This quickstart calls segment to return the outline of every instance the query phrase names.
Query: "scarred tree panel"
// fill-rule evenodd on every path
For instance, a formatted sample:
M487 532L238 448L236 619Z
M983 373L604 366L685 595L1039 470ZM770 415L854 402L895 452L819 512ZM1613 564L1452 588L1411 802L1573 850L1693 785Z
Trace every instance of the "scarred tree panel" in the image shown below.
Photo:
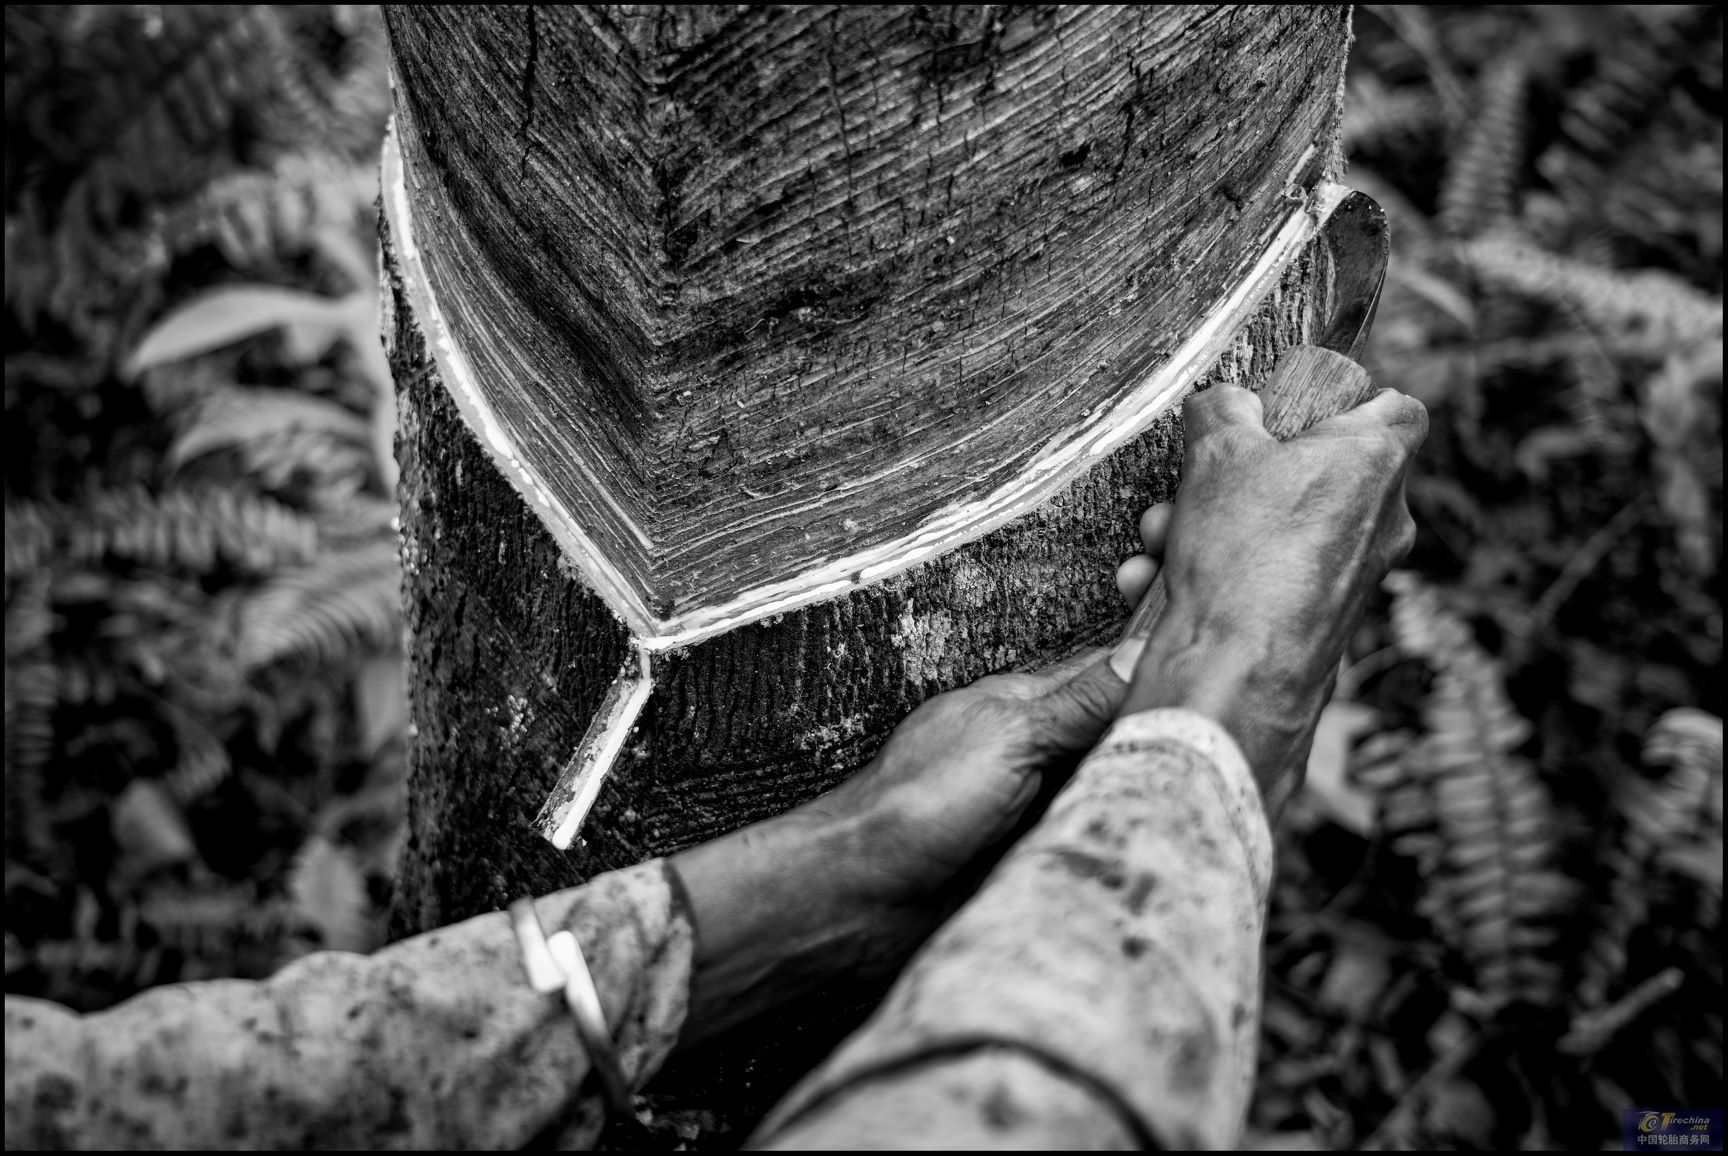
M499 429L490 451L532 469L546 492L546 516L576 525L592 549L572 560L586 572L609 566L650 627L893 545L954 506L999 491L1054 446L1116 421L1129 390L1152 377L1256 262L1331 159L1347 17L1343 8L905 7L670 9L606 6L481 10L406 7L390 12L399 141L429 288Z
M1115 565L1135 549L1138 512L1173 493L1181 450L1181 425L1172 413L1038 510L972 543L880 583L653 658L654 691L570 853L557 853L532 828L536 816L630 648L627 632L583 581L465 423L435 367L403 291L398 262L386 232L387 338L399 392L402 520L414 741L411 750L409 837L397 899L397 930L419 930L503 906L518 894L551 890L653 855L668 853L795 806L855 772L911 709L930 696L999 670L1045 666L1086 644L1111 640L1127 616L1112 583ZM1259 387L1280 351L1311 333L1324 287L1325 267L1304 252L1205 379Z

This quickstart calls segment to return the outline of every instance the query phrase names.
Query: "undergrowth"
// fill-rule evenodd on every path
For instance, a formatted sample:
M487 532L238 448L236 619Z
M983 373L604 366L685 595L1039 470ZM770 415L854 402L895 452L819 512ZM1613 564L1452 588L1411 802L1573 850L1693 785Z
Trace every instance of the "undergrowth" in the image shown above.
M387 104L380 22L371 8L9 6L6 13L6 988L96 1009L151 984L215 976L262 976L316 946L363 949L377 944L399 822L402 707L390 444L393 404L377 336L374 214L376 161Z
M1709 7L1368 7L1357 9L1345 128L1350 183L1379 199L1392 220L1394 256L1367 361L1377 380L1418 395L1430 408L1431 434L1409 486L1419 545L1357 637L1311 764L1311 791L1282 837L1255 1136L1270 1147L1600 1148L1619 1144L1623 1110L1719 1106L1723 1077L1719 920L1722 883L1721 649L1722 161L1721 12Z
M1598 1147L1618 1140L1622 1109L1719 1106L1722 1083L1721 395L1722 18L1707 7L1358 8L1346 127L1352 184L1379 199L1393 222L1395 255L1369 356L1373 373L1428 403L1433 432L1409 491L1420 543L1360 632L1317 743L1307 792L1280 833L1262 1063L1251 1136L1265 1147ZM259 976L312 947L374 945L400 818L401 699L388 383L376 342L372 209L386 98L379 25L370 8L9 7L6 14L6 988L98 1008L151 984L218 975Z

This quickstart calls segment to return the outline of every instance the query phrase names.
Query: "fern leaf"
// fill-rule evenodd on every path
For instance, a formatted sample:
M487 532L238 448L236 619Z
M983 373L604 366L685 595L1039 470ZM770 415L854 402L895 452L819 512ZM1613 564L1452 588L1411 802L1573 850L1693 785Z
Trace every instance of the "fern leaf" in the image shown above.
M1594 341L1577 345L1568 351L1562 363L1571 386L1567 395L1567 406L1578 429L1594 448L1608 452L1618 452L1627 449L1627 388L1613 360Z
M349 230L377 197L376 166L349 163L323 151L281 156L267 170L250 170L219 177L190 199L157 213L149 229L170 254L183 254L207 242L215 245L234 268L253 269L273 267L280 255L308 251L319 229Z
M50 604L50 583L46 577L37 577L10 591L5 613L4 721L5 831L7 854L37 862L48 841L47 821L43 813L41 772L52 756L55 740L53 714L60 701L58 672L47 656L46 643L55 621Z
M1646 826L1642 833L1646 838L1701 838L1721 834L1723 827L1724 784L1723 777L1723 720L1700 710L1682 708L1667 712L1653 726L1646 739L1643 758L1649 766L1668 769L1663 791L1664 815L1658 816L1656 824Z
M1724 347L1721 339L1674 352L1640 390L1638 410L1640 421L1658 450L1652 457L1659 501L1675 531L1681 559L1694 574L1708 578L1718 567L1721 550L1721 509L1712 507L1711 492L1721 493L1720 393Z
M125 862L125 873L135 878L163 868L194 861L198 856L189 825L177 801L150 779L133 779L115 799L110 807L110 821L115 844Z
M166 776L166 788L176 803L184 806L206 796L228 777L231 771L231 763L226 748L205 726L182 711L176 710L170 714L178 749L175 766Z
M109 560L132 562L160 569L208 574L220 560L249 573L266 574L310 560L318 550L318 533L315 521L273 499L224 488L182 488L155 494L139 486L97 491L74 506L18 500L6 503L6 574L8 579L36 572L57 558L81 566L98 566Z
M1625 976L1628 942L1648 918L1652 878L1660 871L1663 853L1698 848L1720 847L1723 831L1723 721L1702 711L1681 708L1664 714L1645 737L1644 761L1668 773L1653 785L1633 778L1622 784L1612 806L1619 823L1619 837L1608 851L1609 884L1586 959L1576 998L1585 1010L1601 1007ZM1702 908L1703 925L1714 931L1719 918L1719 904Z
M1532 729L1507 699L1498 665L1475 642L1467 625L1443 606L1437 593L1411 574L1397 573L1386 580L1394 595L1393 636L1401 651L1430 665L1437 677L1423 708L1424 734L1393 760L1381 758L1381 770L1364 778L1380 790L1381 822L1395 852L1415 859L1424 884L1418 908L1469 965L1477 988L1492 1006L1550 1004L1560 995L1562 971L1555 952L1555 921L1575 897L1572 885L1555 867L1559 849L1558 825L1547 793L1529 762L1513 754Z
M317 834L308 839L296 856L289 875L288 890L295 917L318 931L324 949L365 953L378 945L364 873L349 852Z
M245 284L220 286L204 292L160 318L142 338L122 370L130 377L148 369L194 357L255 335L288 326L307 326L339 331L348 319L343 302L298 290L266 285Z
M248 449L296 430L321 433L365 447L369 436L369 422L335 402L296 390L236 386L207 397L198 407L168 449L167 463L175 469L198 457L224 449Z
M53 553L57 536L53 518L45 504L23 499L7 499L4 510L5 530L4 574L8 582L37 573L45 566Z
M42 812L42 771L52 755L55 742L53 714L58 702L58 678L53 664L42 658L18 661L8 658L4 675L5 836L8 855L35 861L49 839L46 819Z
M1345 103L1342 138L1348 154L1385 147L1409 145L1438 136L1443 124L1440 102L1431 92L1408 86L1390 87L1371 74L1351 77Z
M1647 20L1638 34L1626 35L1615 42L1613 51L1599 53L1590 79L1567 90L1559 125L1559 136L1537 160L1537 171L1567 197L1584 203L1595 198L1595 187L1637 132L1670 101L1672 83L1684 65L1683 41L1688 32L1684 20L1678 25Z
M313 664L330 663L351 653L395 645L400 631L400 570L394 541L365 543L346 550L330 552L303 569L279 576L245 601L240 608L239 657L244 669L256 670L293 657Z
M65 508L58 513L64 552L74 562L93 566L107 559L125 560L157 568L207 574L222 560L248 573L266 574L308 561L317 553L317 530L313 520L272 499L224 488L182 488L154 494L140 487L99 491L78 506Z
M1525 116L1527 69L1525 52L1516 47L1501 56L1484 72L1473 118L1461 147L1454 150L1440 192L1440 220L1446 231L1456 236L1475 236L1516 215L1516 198L1524 159L1526 127Z
M1680 278L1659 270L1625 270L1609 268L1550 253L1508 234L1465 242L1460 248L1461 257L1485 282L1545 302L1573 307L1593 323L1637 337L1643 346L1666 353L1676 346L1688 347L1723 339L1722 298L1700 292Z
M191 959L214 962L217 974L233 974L232 962L238 942L257 931L261 909L254 887L244 885L214 890L203 890L154 888L139 895L138 916L141 923L152 930L165 945L179 951Z

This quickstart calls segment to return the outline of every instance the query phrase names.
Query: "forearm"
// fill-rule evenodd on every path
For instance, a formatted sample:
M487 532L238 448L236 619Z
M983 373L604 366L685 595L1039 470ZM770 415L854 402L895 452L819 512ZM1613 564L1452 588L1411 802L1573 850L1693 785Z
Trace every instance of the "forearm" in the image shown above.
M940 920L933 903L893 902L894 887L875 884L863 865L870 859L865 846L872 837L870 820L828 812L820 799L785 815L740 830L674 856L668 862L687 892L697 935L689 1012L681 1044L695 1044L756 1018L793 999L840 979L858 985L888 979Z
M1256 787L1231 739L1209 721L1185 711L1125 717L1086 761L1037 827L1017 844L977 895L913 960L879 1013L776 1111L757 1139L771 1147L818 1148L840 1141L863 1104L879 1123L872 1142L883 1147L987 1143L1006 1148L1049 1136L1050 1114L1082 1101L1104 1105L1114 1128L1101 1132L1170 1148L1228 1146L1239 1137L1252 1076L1258 1023L1261 938L1271 863L1270 833ZM986 1096L926 1113L925 1078L964 1062L985 1073L1016 1072L986 1113Z
M6 1002L6 1134L8 1147L263 1148L513 1148L552 1132L574 1147L591 1143L601 1125L600 1104L582 1088L589 1063L560 1000L531 990L506 915L494 912L363 956L320 952L263 982L217 981L156 989L105 1012L79 1016L53 1004L9 996ZM570 927L583 947L626 1072L638 1085L656 1070L683 1025L692 945L689 922L657 861L540 899L536 906L547 933Z

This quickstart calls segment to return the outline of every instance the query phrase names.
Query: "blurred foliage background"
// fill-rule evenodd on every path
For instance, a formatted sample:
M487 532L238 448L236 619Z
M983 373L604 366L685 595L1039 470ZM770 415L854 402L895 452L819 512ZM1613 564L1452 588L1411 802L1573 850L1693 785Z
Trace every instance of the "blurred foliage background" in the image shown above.
M1721 960L1722 28L1713 6L1360 7L1345 129L1353 185L1377 197L1394 221L1394 258L1369 360L1376 377L1424 399L1434 427L1410 496L1421 540L1359 633L1316 744L1308 790L1280 835L1261 1076L1250 1136L1261 1147L1601 1147L1618 1139L1621 1109L1720 1106L1723 1081ZM404 726L393 505L392 394L376 337L375 164L388 106L381 25L370 7L9 6L6 11L6 988L94 1010L156 983L265 973L318 946L365 950L380 942L401 815Z

